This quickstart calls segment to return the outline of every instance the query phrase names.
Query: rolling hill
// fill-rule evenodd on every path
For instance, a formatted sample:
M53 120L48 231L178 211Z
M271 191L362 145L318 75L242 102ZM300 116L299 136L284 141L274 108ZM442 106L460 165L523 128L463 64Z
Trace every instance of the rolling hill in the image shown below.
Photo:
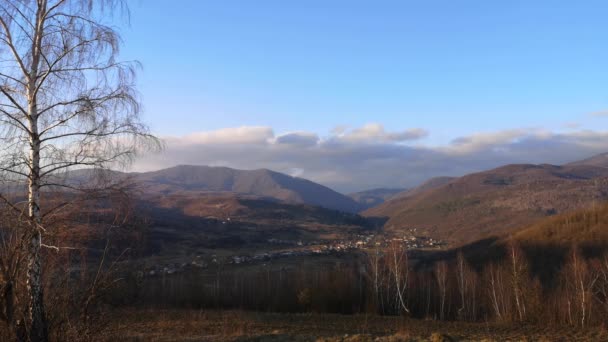
M239 170L223 167L183 165L152 172L132 174L133 180L141 184L145 193L157 193L168 195L183 193L224 192L239 194L253 195L262 198L282 201L288 203L298 203L318 206L330 209L354 213L359 211L361 207L357 202L350 198L326 187L308 180L287 175L265 169L253 170Z
M435 177L426 181L420 185L411 189L396 194L393 198L401 198L410 197L415 195L441 186L450 182L456 178L454 177Z
M526 164L508 165L491 170L467 175L450 181L440 186L417 192L409 196L399 196L363 213L369 216L381 216L389 218L385 226L386 231L397 234L407 228L418 228L430 236L446 240L457 245L464 244L491 236L504 235L516 231L545 217L578 209L585 208L608 199L608 168L598 166L596 157L587 160L561 166L544 164L540 165Z
M224 192L220 193L192 193L159 194L147 194L138 201L138 212L150 222L147 234L148 253L170 255L207 248L234 249L234 248L256 250L268 248L268 239L297 241L311 241L343 239L351 235L376 228L376 223L359 215L305 204L297 204L265 200L255 196Z
M586 259L603 258L607 255L608 251L608 202L581 209L541 219L532 224L521 227L511 235L499 237L495 236L476 241L431 255L425 262L428 267L438 260L446 260L454 262L458 252L462 252L469 263L481 272L486 267L492 265L508 264L509 251L512 246L522 251L529 268L530 275L535 278L540 279L542 286L546 289L550 289L557 285L560 272L569 259L574 248L581 252L581 256Z
M545 244L569 247L572 245L578 245L601 244L608 247L608 204L602 204L569 213L559 215L541 221L519 231L514 234L513 238L524 243Z
M578 161L573 162L565 165L569 166L582 166L580 165L586 166L607 167L608 167L608 153L603 153L598 155L597 155Z

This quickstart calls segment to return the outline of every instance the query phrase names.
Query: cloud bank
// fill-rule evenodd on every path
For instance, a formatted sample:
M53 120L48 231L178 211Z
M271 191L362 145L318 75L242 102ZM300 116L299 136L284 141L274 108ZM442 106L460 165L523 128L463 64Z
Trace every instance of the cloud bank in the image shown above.
M480 133L459 137L442 146L424 146L420 140L430 135L425 129L415 128L403 131L388 131L380 124L375 123L352 129L337 127L326 138L312 132L301 131L276 134L271 127L241 127L194 133L180 137L165 137L166 150L159 154L145 156L136 161L134 169L138 171L156 170L181 164L224 166L242 169L266 168L315 181L343 192L355 191L377 187L412 187L433 176L458 176L511 163L542 163L561 164L577 160L608 151L608 131L594 131L584 130L559 133L533 129L518 129Z

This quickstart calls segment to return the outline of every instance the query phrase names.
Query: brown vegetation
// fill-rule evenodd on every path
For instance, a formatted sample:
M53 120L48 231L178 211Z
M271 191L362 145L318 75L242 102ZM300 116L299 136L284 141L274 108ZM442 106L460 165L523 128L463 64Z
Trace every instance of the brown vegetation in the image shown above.
M59 204L64 204L61 211L55 211L47 217L45 228L45 248L41 252L45 262L43 270L45 276L42 284L45 295L45 316L47 320L49 336L52 340L84 340L93 338L95 330L107 318L101 314L103 299L125 272L123 261L134 254L140 240L142 223L131 219L128 200L124 193L113 196L104 196L104 201L92 194L61 194L45 192L45 205L41 208L43 213ZM22 280L26 272L26 258L24 236L28 231L28 221L19 213L7 206L0 206L0 292L2 297L0 301L0 340L29 340L27 299L28 293Z
M70 222L55 231L49 227L49 243L65 243L83 248L46 251L49 262L45 270L54 276L46 278L45 286L51 336L57 339L97 339L101 336L132 336L147 339L144 327L148 327L153 339L163 340L173 324L196 330L196 324L208 327L197 337L231 339L243 338L252 330L281 339L294 336L284 333L273 334L269 327L284 326L281 320L304 313L319 317L328 314L348 314L380 322L372 329L342 328L361 339L390 337L399 331L408 338L430 339L433 332L442 332L434 336L488 336L490 329L504 329L515 337L518 324L533 327L530 336L540 337L549 330L537 334L539 323L549 329L572 329L578 336L592 336L608 323L608 261L604 229L608 214L608 206L598 206L578 212L555 216L521 231L510 238L481 242L456 250L431 254L412 253L397 241L386 248L336 257L332 255L301 259L291 265L278 261L266 264L239 265L211 264L207 269L145 277L139 263L122 262L126 246L139 244L137 231L128 225L142 226L142 222L123 220L124 208L133 207L117 201L80 201L78 209L55 217L57 224ZM280 222L306 223L331 230L338 225L345 227L360 219L355 215L346 215L330 210L232 197L230 202L191 198L181 203L179 195L148 200L152 208L178 211L175 217L190 217L193 221L174 223L174 228L197 230L196 226L188 227L189 222L203 222L197 212L229 202L229 215L245 222L270 222L278 216ZM155 321L134 323L141 335L128 335L122 322L116 323L111 316L124 312L164 312L177 309L234 310L283 313L273 321L271 314L258 314L269 321L247 321L246 326L231 331L231 321L202 323L197 319L187 324ZM15 303L10 295L10 265L2 271L3 314ZM315 335L319 330L334 331L335 327L323 328L322 322L310 335L301 330L296 336L344 340L343 336L328 334ZM406 318L418 325L432 327L422 332L416 328L398 328L404 323L397 316ZM110 226L118 230L108 245L103 234L92 234ZM13 336L20 332L7 323L4 333ZM1 260L13 260L10 247L2 250L8 255ZM466 332L466 328L481 331L484 326L486 334ZM9 217L2 222L14 227ZM6 313L0 317L8 323ZM13 317L24 316L18 312Z
M446 184L407 196L397 197L365 212L369 216L389 217L385 227L387 231L399 234L405 229L414 227L432 237L459 245L494 236L505 236L548 216L585 208L608 199L608 168L589 165L557 166L551 165L508 165L492 170L468 175L452 180Z
M100 340L105 341L283 341L318 341L362 342L467 341L606 341L608 336L604 329L592 328L582 330L577 328L533 325L509 325L492 323L442 322L438 321L407 319L395 316L318 314L282 314L240 311L192 310L121 310L116 312L115 318L99 332Z

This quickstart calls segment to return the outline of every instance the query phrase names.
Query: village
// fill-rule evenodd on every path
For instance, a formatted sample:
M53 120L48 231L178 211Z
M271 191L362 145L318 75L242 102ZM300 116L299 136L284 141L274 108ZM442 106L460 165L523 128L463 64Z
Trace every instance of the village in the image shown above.
M143 274L150 277L162 275L170 275L190 270L214 268L230 265L239 265L259 263L264 266L273 261L286 258L324 256L331 255L338 256L358 251L365 252L371 250L385 249L396 243L404 247L408 250L427 249L440 249L447 243L425 236L418 236L416 228L405 229L406 233L400 237L392 237L376 234L355 234L350 239L340 240L312 241L290 240L284 240L272 238L267 240L267 244L275 247L275 249L257 253L229 255L220 257L216 254L204 255L197 255L189 262L161 264L146 268Z

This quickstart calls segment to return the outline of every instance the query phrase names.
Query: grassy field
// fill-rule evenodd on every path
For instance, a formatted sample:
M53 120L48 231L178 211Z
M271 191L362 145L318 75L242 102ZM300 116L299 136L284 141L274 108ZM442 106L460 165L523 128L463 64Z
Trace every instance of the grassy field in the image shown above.
M398 317L386 317L363 315L293 314L280 314L236 311L146 310L128 310L114 313L105 328L99 331L99 339L107 341L320 341L497 341L608 341L608 332L604 329L588 329L582 332L576 329L534 325L520 326L494 324L409 320Z

